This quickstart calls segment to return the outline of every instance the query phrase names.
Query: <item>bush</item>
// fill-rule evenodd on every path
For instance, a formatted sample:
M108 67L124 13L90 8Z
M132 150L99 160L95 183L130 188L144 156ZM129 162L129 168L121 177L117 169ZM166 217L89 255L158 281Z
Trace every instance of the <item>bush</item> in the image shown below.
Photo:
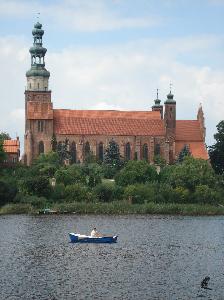
M129 161L123 169L115 176L115 180L118 185L123 186L132 185L138 183L142 183L151 182L157 180L158 176L155 167L150 165L145 161Z
M65 198L65 188L64 184L60 183L58 184L56 184L54 188L52 188L51 198L54 200L59 201L57 200L61 200Z
M220 192L212 189L205 185L199 185L198 187L197 185L193 196L193 201L196 203L216 204L220 202L222 202L222 198Z
M166 183L170 185L174 188L178 187L182 187L189 190L194 193L196 186L201 185L206 185L212 188L216 184L217 180L216 176L213 170L207 161L200 159L195 159L191 157L186 157L182 164L175 165L166 167L162 170L160 174L161 182Z
M95 163L89 163L91 164L86 164L82 166L81 167L81 171L86 180L86 184L90 187L94 187L98 184L101 183L101 180L103 173L102 167L99 164Z
M112 183L108 182L104 182L96 186L93 190L94 193L101 203L102 202L109 202L113 201L114 194L115 190L115 187L113 181Z
M47 204L47 199L44 197L40 197L33 195L24 195L20 193L17 193L16 197L14 198L13 203L18 204L30 204L32 207L40 209L40 208L44 208Z
M87 187L84 186L79 184L72 184L74 185L70 185L66 186L65 191L65 200L68 202L88 202L92 200L92 196L90 192L88 191Z
M155 202L162 203L188 203L190 198L190 194L189 190L182 187L171 188L173 187L167 184L160 184L157 195L155 198Z
M35 176L37 177L26 178L18 182L20 192L24 193L22 194L35 195L39 197L47 197L50 195L51 191L51 187L49 183L49 178L46 176Z
M70 185L77 183L85 183L86 179L82 172L81 167L78 165L72 164L74 165L72 165L68 167L64 167L56 171L55 176L57 184L58 183L63 183L65 186Z
M16 196L17 190L16 186L12 184L1 180L0 183L0 206L1 206L9 202L12 202L15 196Z
M134 204L142 204L148 201L148 202L153 200L151 199L154 198L154 195L150 186L142 184L138 184L134 185L129 185L125 188L124 193L124 198Z
M106 179L110 179L114 178L114 177L118 172L118 168L115 166L103 164L102 166L103 170L103 174Z

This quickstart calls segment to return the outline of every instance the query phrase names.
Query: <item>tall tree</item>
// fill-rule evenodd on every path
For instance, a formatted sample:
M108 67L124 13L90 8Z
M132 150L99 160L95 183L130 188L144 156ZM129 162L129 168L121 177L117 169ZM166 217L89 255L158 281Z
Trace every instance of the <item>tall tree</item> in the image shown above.
M209 147L209 153L211 164L214 169L216 173L220 174L224 174L224 120L220 122L219 123L216 127L217 127L217 132L214 136L216 143L213 145Z
M190 156L191 156L191 153L188 145L184 145L184 146L180 152L178 156L177 162L180 163L182 163L185 157Z
M63 164L67 161L65 160L70 160L71 158L70 152L69 149L69 141L66 137L65 141L61 142L60 141L57 145L57 152L59 156L60 163Z
M116 167L120 167L122 164L122 160L119 149L119 145L112 139L111 139L108 146L105 150L104 158L104 162L107 166L108 165Z
M6 154L4 150L3 144L3 140L0 140L0 163L3 162L6 157Z

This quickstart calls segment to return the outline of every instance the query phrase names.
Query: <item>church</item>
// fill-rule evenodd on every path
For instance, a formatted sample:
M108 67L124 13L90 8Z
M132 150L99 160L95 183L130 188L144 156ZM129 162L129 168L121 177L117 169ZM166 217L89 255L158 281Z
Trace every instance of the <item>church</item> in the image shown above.
M171 164L175 161L183 147L187 145L193 157L197 158L208 159L208 155L205 143L205 128L203 111L201 105L198 110L197 117L193 120L176 120L176 102L171 90L163 104L157 97L150 111L128 111L106 110L82 110L54 109L49 88L49 81L50 73L45 67L45 56L47 49L43 47L42 40L44 33L41 23L37 22L34 26L32 33L34 41L32 46L29 51L31 56L31 68L26 72L27 84L25 92L25 119L24 160L25 164L29 165L42 153L47 153L52 150L53 144L52 140L58 145L66 140L71 154L71 163L82 163L90 153L96 156L98 160L103 160L104 152L109 143L112 139L118 144L121 156L126 160L147 160L149 163L153 163L155 155L159 155L166 160L167 164Z

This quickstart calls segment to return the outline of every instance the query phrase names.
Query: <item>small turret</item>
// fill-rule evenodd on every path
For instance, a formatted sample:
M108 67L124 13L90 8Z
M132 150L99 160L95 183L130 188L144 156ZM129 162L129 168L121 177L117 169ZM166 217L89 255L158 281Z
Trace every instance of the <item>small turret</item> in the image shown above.
M205 123L204 114L201 103L200 103L197 115L197 120L199 121L201 133L204 141L205 141L206 132Z
M163 105L159 104L161 103L161 101L158 97L158 88L157 90L157 97L154 101L155 104L152 106L152 111L159 111L161 115L161 119L163 119Z

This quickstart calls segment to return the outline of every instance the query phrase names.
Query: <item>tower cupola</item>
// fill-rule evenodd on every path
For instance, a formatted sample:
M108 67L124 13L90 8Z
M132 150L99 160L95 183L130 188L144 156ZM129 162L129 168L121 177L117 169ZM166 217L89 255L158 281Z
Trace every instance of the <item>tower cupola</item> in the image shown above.
M157 91L157 97L154 101L155 104L152 106L152 111L160 111L161 117L162 120L163 116L163 105L161 105L161 101L158 97L158 88Z
M171 89L168 95L167 96L167 100L166 98L165 104L170 104L168 103L172 104L176 104L176 101L174 100L174 96L171 92Z
M34 41L33 40L33 45L29 50L31 57L31 69L26 72L27 82L27 90L42 91L47 91L48 89L48 81L50 76L50 72L46 70L45 65L45 55L47 51L47 49L43 47L42 40L42 38L44 34L44 30L42 29L42 25L38 21L34 26L32 33Z

